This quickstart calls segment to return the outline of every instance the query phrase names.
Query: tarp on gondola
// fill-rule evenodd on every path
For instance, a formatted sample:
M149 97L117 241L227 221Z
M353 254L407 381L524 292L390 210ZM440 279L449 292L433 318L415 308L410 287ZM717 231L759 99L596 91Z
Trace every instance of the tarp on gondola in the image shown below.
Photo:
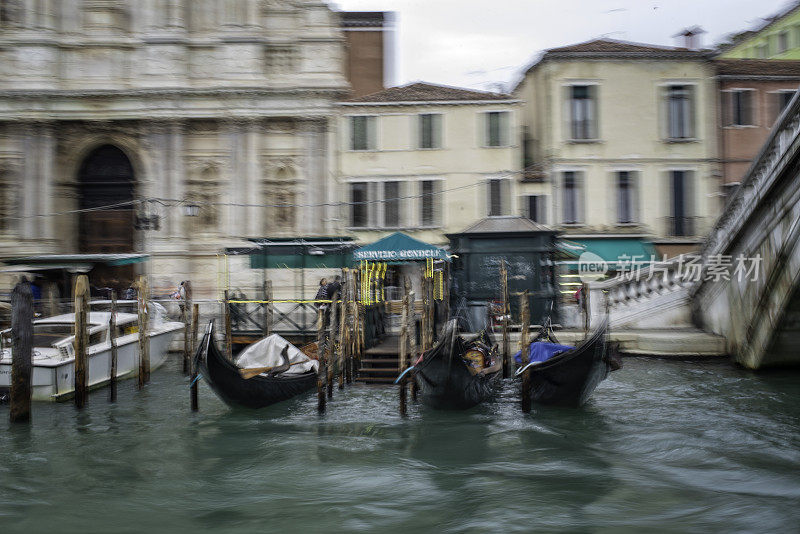
M413 238L401 232L396 232L384 238L355 250L353 256L356 261L368 261L401 262L423 260L430 258L449 261L447 253L444 249Z
M242 369L268 367L276 367L285 363L294 364L282 373L287 375L305 373L312 370L316 372L319 364L317 360L313 360L289 342L277 334L273 334L250 345L240 353L235 362L238 367ZM288 346L287 352L288 362L284 361L282 354L283 349Z

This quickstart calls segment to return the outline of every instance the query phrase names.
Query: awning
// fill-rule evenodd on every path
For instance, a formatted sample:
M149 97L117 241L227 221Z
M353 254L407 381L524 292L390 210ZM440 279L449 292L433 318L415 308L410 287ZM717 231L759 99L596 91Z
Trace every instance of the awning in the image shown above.
M79 263L73 263L63 264L41 264L31 265L23 264L6 267L0 269L0 272L7 273L31 273L55 270L60 271L62 270L75 273L85 273L89 271L93 268L93 264Z
M399 262L422 260L430 258L449 261L446 251L439 247L420 241L401 232L397 232L378 241L355 250L353 254L355 260Z
M633 262L650 262L652 257L656 256L656 250L652 243L641 238L590 238L572 239L570 244L577 244L584 247L586 252L590 252L600 256L613 269L617 267L619 263L624 262L628 263Z
M19 265L19 264L31 266L44 265L60 265L64 268L68 269L74 266L96 265L119 266L133 264L143 262L149 260L149 255L145 254L55 254L9 258L2 261L10 265Z

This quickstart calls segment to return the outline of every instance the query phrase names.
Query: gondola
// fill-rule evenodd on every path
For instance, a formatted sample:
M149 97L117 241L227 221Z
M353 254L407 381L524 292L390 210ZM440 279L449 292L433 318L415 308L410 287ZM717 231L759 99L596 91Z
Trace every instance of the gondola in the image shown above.
M262 408L294 397L315 387L317 382L317 362L312 360L311 371L290 373L280 372L283 367L289 368L289 365L279 366L278 373L264 373L245 380L241 372L242 368L227 360L219 350L213 338L213 320L209 325L195 357L202 376L220 398L230 406L240 406L250 408ZM242 353L235 360L240 362Z
M494 395L501 379L502 366L497 355L497 346L484 334L478 336L474 339L465 341L459 336L456 319L449 321L444 327L439 343L427 352L415 363L412 376L416 382L422 403L436 409L464 410L473 407ZM485 365L480 365L478 369L471 365L468 358L470 353L486 359Z
M580 407L586 402L600 382L606 378L611 370L616 370L620 365L613 354L607 341L608 317L578 346L558 353L543 361L534 361L520 367L516 373L516 377L522 377L526 369L530 369L530 397L534 403L573 407ZM534 342L552 341L558 342L548 329L544 328ZM525 392L527 385L523 385L523 396Z

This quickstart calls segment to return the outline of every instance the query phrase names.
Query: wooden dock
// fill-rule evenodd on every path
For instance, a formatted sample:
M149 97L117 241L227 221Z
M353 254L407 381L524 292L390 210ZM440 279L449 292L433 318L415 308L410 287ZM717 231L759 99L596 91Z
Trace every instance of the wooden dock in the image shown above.
M356 379L357 381L372 384L385 384L394 382L400 372L399 363L399 336L394 334L389 334L374 346L364 351L364 356L361 360Z

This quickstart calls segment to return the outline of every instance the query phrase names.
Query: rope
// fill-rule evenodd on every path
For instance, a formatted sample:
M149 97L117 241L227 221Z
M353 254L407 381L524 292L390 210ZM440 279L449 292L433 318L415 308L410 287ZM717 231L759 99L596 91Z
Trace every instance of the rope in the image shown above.
M194 379L189 385L188 387L191 388L202 376L199 372L196 377Z

